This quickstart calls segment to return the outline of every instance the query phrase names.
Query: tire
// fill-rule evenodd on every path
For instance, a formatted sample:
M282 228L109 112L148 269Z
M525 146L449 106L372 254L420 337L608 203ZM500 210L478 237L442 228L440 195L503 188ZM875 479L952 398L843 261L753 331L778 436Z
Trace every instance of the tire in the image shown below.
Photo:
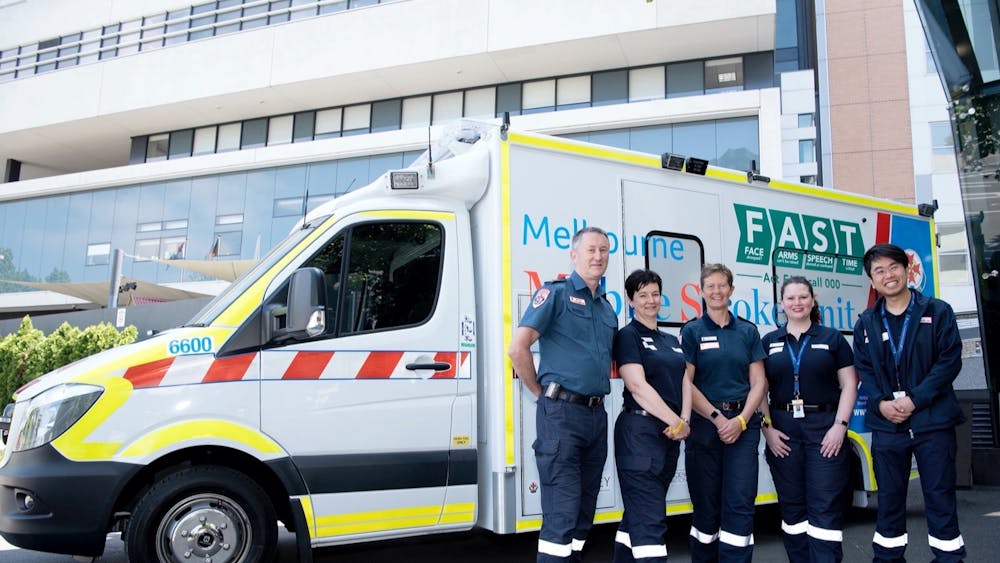
M214 563L270 563L274 561L277 549L277 528L275 510L262 488L247 476L232 469L216 466L195 466L177 471L158 481L142 496L135 508L123 534L127 558L132 563L175 563L210 560Z

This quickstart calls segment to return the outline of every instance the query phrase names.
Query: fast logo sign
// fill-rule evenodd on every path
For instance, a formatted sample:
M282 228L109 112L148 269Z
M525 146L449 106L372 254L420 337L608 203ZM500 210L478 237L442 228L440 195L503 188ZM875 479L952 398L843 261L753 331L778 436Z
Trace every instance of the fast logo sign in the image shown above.
M740 232L740 242L736 257L737 262L767 266L775 249L794 249L810 251L809 253L777 251L774 255L775 265L810 270L857 275L863 273L861 258L865 250L860 225L857 223L781 210L734 204L734 209ZM828 254L837 254L841 256L834 258Z

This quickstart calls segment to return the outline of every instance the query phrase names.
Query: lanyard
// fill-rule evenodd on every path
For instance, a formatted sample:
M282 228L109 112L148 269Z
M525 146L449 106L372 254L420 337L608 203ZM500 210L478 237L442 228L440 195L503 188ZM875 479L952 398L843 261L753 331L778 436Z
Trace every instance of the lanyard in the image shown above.
M888 341L892 352L895 368L897 390L902 390L900 377L902 354L906 339L908 326L910 322L914 301L914 296L911 291L910 300L906 309L898 346L895 342L887 320L885 302L883 304L881 315L882 323L888 337Z
M802 356L809 343L810 337L809 335L805 335L801 342L801 344L797 354L793 352L791 339L788 342L788 350L793 370L793 386L794 398L798 399L800 394L799 387L799 375Z

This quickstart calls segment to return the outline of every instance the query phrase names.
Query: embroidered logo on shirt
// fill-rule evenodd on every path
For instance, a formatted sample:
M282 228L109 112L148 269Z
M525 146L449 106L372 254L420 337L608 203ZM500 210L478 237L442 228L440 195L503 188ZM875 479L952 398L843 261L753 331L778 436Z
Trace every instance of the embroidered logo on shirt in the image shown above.
M569 301L575 304L586 306L586 302L584 299L577 297L573 296L569 296Z
M645 348L651 350L656 351L657 349L653 343L653 337L641 337L642 343Z
M532 302L532 307L537 308L543 304L547 299L551 291L547 288L540 288L536 293L534 298Z
M933 320L931 316L924 316L926 317L921 317L920 322L923 324L932 324Z

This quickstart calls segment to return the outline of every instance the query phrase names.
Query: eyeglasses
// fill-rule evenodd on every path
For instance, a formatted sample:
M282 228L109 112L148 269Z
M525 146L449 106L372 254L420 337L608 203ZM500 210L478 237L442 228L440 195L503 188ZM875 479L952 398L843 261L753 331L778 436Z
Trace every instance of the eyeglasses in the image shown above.
M906 267L896 261L886 268L876 268L871 271L871 275L872 279L879 278L883 278L890 275L898 275Z

